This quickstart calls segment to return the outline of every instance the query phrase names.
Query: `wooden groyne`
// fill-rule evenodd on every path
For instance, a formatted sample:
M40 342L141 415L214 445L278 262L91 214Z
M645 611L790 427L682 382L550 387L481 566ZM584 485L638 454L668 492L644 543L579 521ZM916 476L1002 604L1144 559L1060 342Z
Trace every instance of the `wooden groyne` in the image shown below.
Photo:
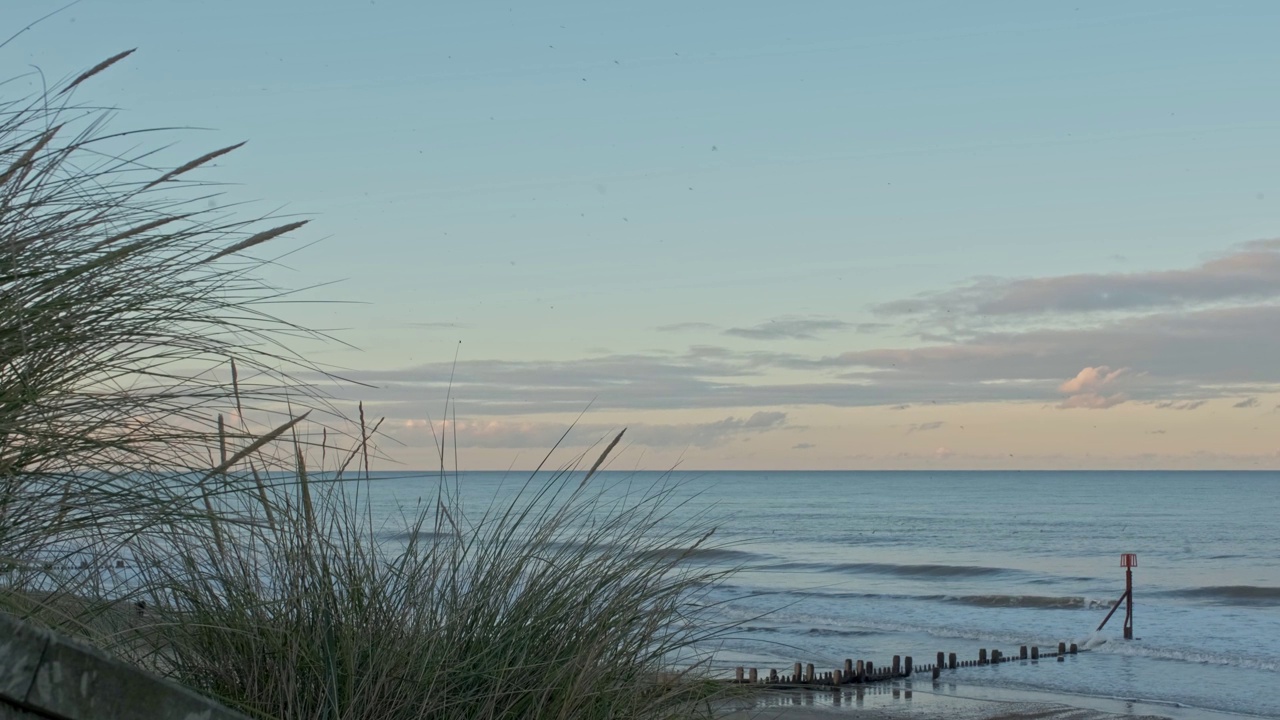
M1017 652L1008 655L997 649L980 649L976 660L960 660L955 653L937 652L935 663L915 665L912 656L895 655L890 663L876 666L872 661L845 659L843 667L827 671L818 671L813 663L794 663L791 674L781 674L777 668L769 669L766 675L758 668L736 667L734 678L726 681L737 684L749 684L767 689L836 688L845 685L874 683L927 674L934 680L938 680L944 670L952 671L967 668L1019 661L1036 662L1046 659L1055 659L1060 663L1068 656L1082 652L1075 643L1060 642L1055 650L1041 652L1039 646L1021 646Z

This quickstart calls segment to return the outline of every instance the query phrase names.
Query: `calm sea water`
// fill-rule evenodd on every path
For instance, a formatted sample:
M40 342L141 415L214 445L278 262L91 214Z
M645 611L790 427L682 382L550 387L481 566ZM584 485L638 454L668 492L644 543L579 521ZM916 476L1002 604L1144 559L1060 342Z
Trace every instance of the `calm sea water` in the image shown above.
M729 546L694 558L707 565L744 567L715 597L714 613L746 624L717 653L723 668L741 664L786 672L796 660L831 669L849 658L886 662L895 654L913 656L917 664L931 663L939 650L976 660L979 648L998 648L1009 654L1025 643L1054 649L1059 641L1075 642L1091 651L1064 662L1014 663L944 673L944 679L965 685L1144 701L1257 716L1280 717L1280 473L1056 472L705 472L677 474L682 505L674 519L708 511L718 520L717 544ZM475 509L512 494L522 474L462 473L458 483L468 507ZM1124 588L1120 553L1135 552L1135 640L1122 640L1123 607L1100 634L1093 632ZM375 481L375 503L388 514L435 487L430 477L398 477ZM660 480L659 474L606 473L592 482L633 489Z

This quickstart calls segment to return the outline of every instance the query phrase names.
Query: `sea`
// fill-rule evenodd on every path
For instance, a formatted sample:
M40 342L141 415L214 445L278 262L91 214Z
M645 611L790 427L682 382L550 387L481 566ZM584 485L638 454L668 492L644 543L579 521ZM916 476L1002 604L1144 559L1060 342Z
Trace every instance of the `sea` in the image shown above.
M813 663L819 671L841 667L845 658L887 664L894 655L911 656L916 665L934 662L938 651L975 661L981 648L1015 655L1022 644L1055 651L1059 642L1076 643L1083 652L1062 661L1017 662L944 671L938 685L919 675L906 685L918 691L1066 700L1082 706L1183 718L1235 716L1280 717L1280 472L612 472L590 478L604 493L634 493L647 486L668 486L670 522L712 522L717 532L688 562L735 572L702 599L706 622L735 622L738 628L714 647L714 667L724 675L738 665L787 674L794 662ZM526 473L461 473L448 479L471 514L545 481ZM374 474L372 498L389 522L419 497L433 497L439 475ZM1137 555L1133 571L1134 639L1123 639L1123 606L1100 632L1097 628L1125 590L1124 552Z

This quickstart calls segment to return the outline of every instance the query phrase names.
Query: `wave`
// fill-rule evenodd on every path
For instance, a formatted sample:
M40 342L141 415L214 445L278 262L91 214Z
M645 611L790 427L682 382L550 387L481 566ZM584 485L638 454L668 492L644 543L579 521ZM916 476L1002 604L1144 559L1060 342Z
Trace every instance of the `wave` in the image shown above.
M944 596L946 601L981 607L1035 608L1040 609L1088 609L1110 607L1110 602L1079 596L1064 596L1060 597L1031 595L994 595Z
M869 636L882 634L876 631L865 629L861 630L822 628L813 627L815 628L809 628L806 634L810 636L829 637L850 637Z
M861 563L838 563L830 564L803 562L788 562L759 567L760 570L804 570L825 573L858 574L873 574L932 579L988 577L1015 573L1019 572L1011 569L981 566L935 564L902 564L865 562Z
M1153 593L1161 596L1210 601L1228 605L1255 606L1267 606L1280 604L1280 587L1243 585L1209 586Z
M1152 658L1156 659L1270 671L1280 671L1280 664L1274 658L1224 654L1187 648L1155 647L1127 642L1115 642L1105 641L1087 646L1092 651L1109 654Z
M751 552L721 548L660 548L640 552L639 555L645 559L698 562L725 562L744 563L754 560L760 560L764 557Z

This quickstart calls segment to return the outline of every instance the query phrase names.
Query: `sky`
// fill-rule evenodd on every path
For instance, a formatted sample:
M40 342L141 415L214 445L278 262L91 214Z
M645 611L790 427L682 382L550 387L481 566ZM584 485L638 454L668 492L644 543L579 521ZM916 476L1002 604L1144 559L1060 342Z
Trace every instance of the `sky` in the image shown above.
M431 467L435 433L455 432L463 469L532 468L572 425L561 447L572 453L628 428L616 466L643 469L901 469L1280 468L1280 161L1279 4L1271 2L807 2L489 3L106 0L4 0L0 20L6 98L76 74L124 48L138 51L79 91L79 99L119 108L111 128L176 127L164 152L187 158L244 139L249 143L202 173L248 211L310 218L266 271L272 283L307 290L279 313L343 341L304 350L348 378L325 387L383 422L388 467Z

